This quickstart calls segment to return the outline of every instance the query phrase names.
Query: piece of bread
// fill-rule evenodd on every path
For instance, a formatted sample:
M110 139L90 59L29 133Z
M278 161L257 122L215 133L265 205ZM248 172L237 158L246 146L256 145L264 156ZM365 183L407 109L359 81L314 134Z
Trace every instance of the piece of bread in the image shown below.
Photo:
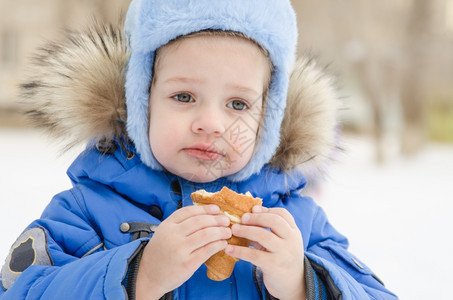
M224 186L221 190L215 193L210 193L203 190L199 190L191 194L191 197L195 205L200 205L215 204L219 206L222 214L224 214L230 218L231 222L230 226L235 223L240 223L242 215L247 212L251 212L254 205L262 205L262 199L253 197L250 193L242 194L237 193ZM205 263L207 270L207 275L211 280L220 281L230 277L237 259L228 255L223 250L210 257ZM226 242L233 245L249 246L250 241L246 239L233 236Z

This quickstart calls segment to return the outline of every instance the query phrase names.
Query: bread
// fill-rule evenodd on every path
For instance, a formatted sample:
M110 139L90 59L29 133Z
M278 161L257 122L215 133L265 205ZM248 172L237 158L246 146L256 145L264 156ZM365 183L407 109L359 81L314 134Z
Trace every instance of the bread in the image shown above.
M195 205L200 205L215 204L219 206L222 214L224 214L230 218L231 222L230 226L235 223L240 223L242 215L247 212L251 212L254 205L262 205L262 199L253 197L250 193L243 194L239 194L225 187L224 186L221 190L215 193L210 193L203 190L199 190L191 194L191 197ZM228 255L223 250L210 257L205 263L207 270L207 276L211 279L217 281L221 281L230 277L237 259ZM226 242L233 245L248 246L251 242L246 239L233 236Z

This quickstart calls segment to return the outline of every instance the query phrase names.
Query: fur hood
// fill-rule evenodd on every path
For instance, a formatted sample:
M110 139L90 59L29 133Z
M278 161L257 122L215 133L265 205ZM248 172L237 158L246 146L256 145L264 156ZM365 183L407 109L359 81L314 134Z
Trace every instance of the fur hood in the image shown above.
M125 37L121 26L95 23L83 32L68 32L65 38L59 42L49 43L39 50L33 59L28 78L21 86L25 111L36 126L45 128L54 136L63 141L65 151L80 143L114 139L121 136L127 136L126 124L125 75L128 56ZM332 157L333 152L338 148L337 113L340 102L332 78L323 73L312 58L302 57L297 61L291 74L284 119L282 124L280 144L270 163L285 171L297 170L303 172L310 177L317 177L325 172L325 168Z

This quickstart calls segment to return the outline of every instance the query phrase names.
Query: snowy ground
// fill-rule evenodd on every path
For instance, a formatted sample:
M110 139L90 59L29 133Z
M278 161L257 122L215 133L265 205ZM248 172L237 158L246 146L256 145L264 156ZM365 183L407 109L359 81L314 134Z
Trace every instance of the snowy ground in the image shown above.
M372 145L369 140L353 137L346 140L347 151L332 168L329 178L322 188L318 198L335 227L349 238L352 252L371 267L393 292L403 300L434 299L449 299L444 293L453 281L453 260L450 256L453 252L453 146L431 144L416 157L401 159L394 155L384 166L373 163ZM49 199L56 193L71 186L64 172L76 154L70 153L59 157L54 144L42 134L32 131L0 129L0 237L0 261L6 257L10 246L26 225L39 216Z
M383 281L389 289L393 291L402 299L412 300L425 299L453 299L445 294L453 280L453 237L453 145L431 144L421 153L413 157L404 159L393 157L385 165L378 165L372 161L373 154L370 141L350 138L347 142L349 150L342 161L333 168L328 182L323 191L321 202L334 226L349 238L351 245L350 250L369 265Z

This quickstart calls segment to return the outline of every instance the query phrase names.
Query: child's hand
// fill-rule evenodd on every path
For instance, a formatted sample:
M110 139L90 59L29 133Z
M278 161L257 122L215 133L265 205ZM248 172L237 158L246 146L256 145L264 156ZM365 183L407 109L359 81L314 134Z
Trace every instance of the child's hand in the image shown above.
M246 247L235 246L229 245L225 250L227 254L248 261L262 269L264 278L264 284L271 295L280 299L305 299L304 261L303 252L304 252L302 236L290 213L286 209L280 208L268 208L255 206L251 214L248 213L243 215L241 225L235 223L232 227L233 235L249 239L255 249Z
M226 239L231 237L230 221L228 217L219 214L220 210L218 206L212 205L204 206L190 206L179 209L160 224L144 250L139 267L136 290L137 299L158 299L166 293L178 287L192 276L195 271L211 256L217 252L224 249L227 245Z

